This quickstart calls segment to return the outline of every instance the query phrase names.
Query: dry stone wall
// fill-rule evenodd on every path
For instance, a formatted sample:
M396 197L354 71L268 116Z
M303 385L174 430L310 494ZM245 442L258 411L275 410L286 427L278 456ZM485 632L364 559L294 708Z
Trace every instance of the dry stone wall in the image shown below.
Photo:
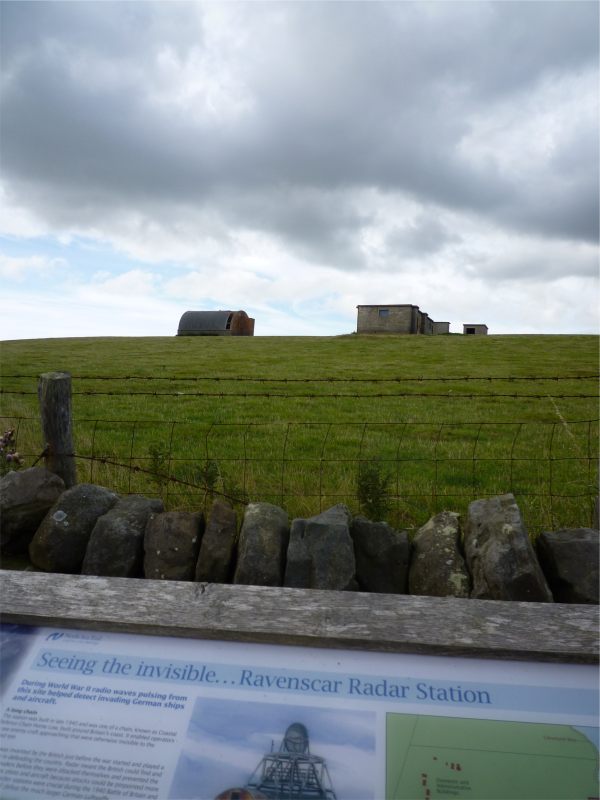
M439 596L469 597L499 600L598 604L599 530L587 528L543 532L533 547L513 494L471 502L463 527L459 515L448 510L434 516L410 538L407 532L352 514L345 505L337 505L311 518L290 520L285 510L267 503L250 503L244 510L239 526L236 512L224 500L215 500L206 519L203 513L165 512L161 501L138 496L121 497L102 487L84 483L66 490L63 483L43 468L36 467L6 475L0 482L1 547L4 554L27 552L35 568L55 572L160 579Z

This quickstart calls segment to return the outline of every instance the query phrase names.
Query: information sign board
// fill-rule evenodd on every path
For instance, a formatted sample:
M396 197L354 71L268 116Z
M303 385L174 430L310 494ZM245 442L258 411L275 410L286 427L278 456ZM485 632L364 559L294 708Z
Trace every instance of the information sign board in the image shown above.
M550 663L329 649L3 624L1 631L1 797L6 798L116 798L225 800L257 798L323 798L327 800L433 800L437 798L524 800L587 800L598 797L598 671L593 664Z

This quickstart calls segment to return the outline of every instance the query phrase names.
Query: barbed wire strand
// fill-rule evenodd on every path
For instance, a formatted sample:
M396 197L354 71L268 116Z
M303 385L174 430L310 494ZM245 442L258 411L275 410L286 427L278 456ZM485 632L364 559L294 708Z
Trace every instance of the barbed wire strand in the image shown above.
M373 399L396 398L438 398L455 400L470 399L539 399L598 399L599 393L562 394L506 393L460 393L450 390L446 392L407 392L365 393L296 393L292 394L280 392L184 392L119 392L109 391L105 392L77 391L72 392L72 396L91 397L107 396L112 397L173 397L216 398L223 399L227 398L244 399L258 398L267 399ZM37 396L37 392L29 391L0 389L0 395Z
M580 375L532 375L520 376L516 375L502 376L403 376L381 377L336 376L320 377L301 377L295 378L271 376L224 376L207 375L185 376L129 375L71 375L72 380L101 381L152 381L175 382L234 382L257 383L333 383L337 382L350 383L421 382L464 382L483 381L488 382L501 381L505 382L526 381L570 381L600 379L600 372ZM13 374L1 376L5 379L39 379L39 374Z
M405 425L414 426L434 426L435 422L424 420L409 420L400 419L389 421L370 420L352 421L310 420L283 420L252 422L215 422L205 423L210 429L252 427L281 427L285 426L310 427L328 426L341 427L380 427ZM132 419L98 418L75 417L74 421L78 424L112 425L146 425L150 426L163 425L202 426L200 422L189 420L158 420L150 418L142 419L138 418ZM546 420L542 419L532 420L488 420L480 421L472 420L457 420L444 422L446 427L503 426L526 425L555 426L559 423L554 420ZM15 424L22 422L39 423L39 416L20 416L8 414L0 414L0 420L11 421ZM600 422L600 417L568 420L568 425L589 425Z

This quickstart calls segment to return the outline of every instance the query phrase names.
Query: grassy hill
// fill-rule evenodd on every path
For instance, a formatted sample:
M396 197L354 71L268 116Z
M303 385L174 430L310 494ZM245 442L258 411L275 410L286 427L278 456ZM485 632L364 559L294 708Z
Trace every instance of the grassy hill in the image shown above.
M171 508L197 508L218 491L239 500L264 500L282 504L292 516L309 515L336 502L347 502L355 513L361 506L404 528L418 526L439 509L464 511L470 499L512 490L521 504L530 530L590 524L592 499L597 492L598 418L598 338L590 336L348 336L338 337L208 337L59 339L13 341L2 343L2 428L17 427L19 448L31 464L41 450L37 402L37 375L47 371L69 371L73 377L73 411L79 476L127 492L160 493ZM364 495L370 487L374 506Z

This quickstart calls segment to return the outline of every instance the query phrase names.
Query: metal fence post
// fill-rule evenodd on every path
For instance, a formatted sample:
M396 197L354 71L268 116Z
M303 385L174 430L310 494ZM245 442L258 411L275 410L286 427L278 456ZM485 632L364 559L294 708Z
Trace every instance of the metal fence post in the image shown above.
M40 409L42 429L45 447L45 460L46 468L62 478L68 489L77 483L76 476L76 467L73 452L71 401L71 377L69 373L59 372L51 372L40 375L38 383L38 394Z

